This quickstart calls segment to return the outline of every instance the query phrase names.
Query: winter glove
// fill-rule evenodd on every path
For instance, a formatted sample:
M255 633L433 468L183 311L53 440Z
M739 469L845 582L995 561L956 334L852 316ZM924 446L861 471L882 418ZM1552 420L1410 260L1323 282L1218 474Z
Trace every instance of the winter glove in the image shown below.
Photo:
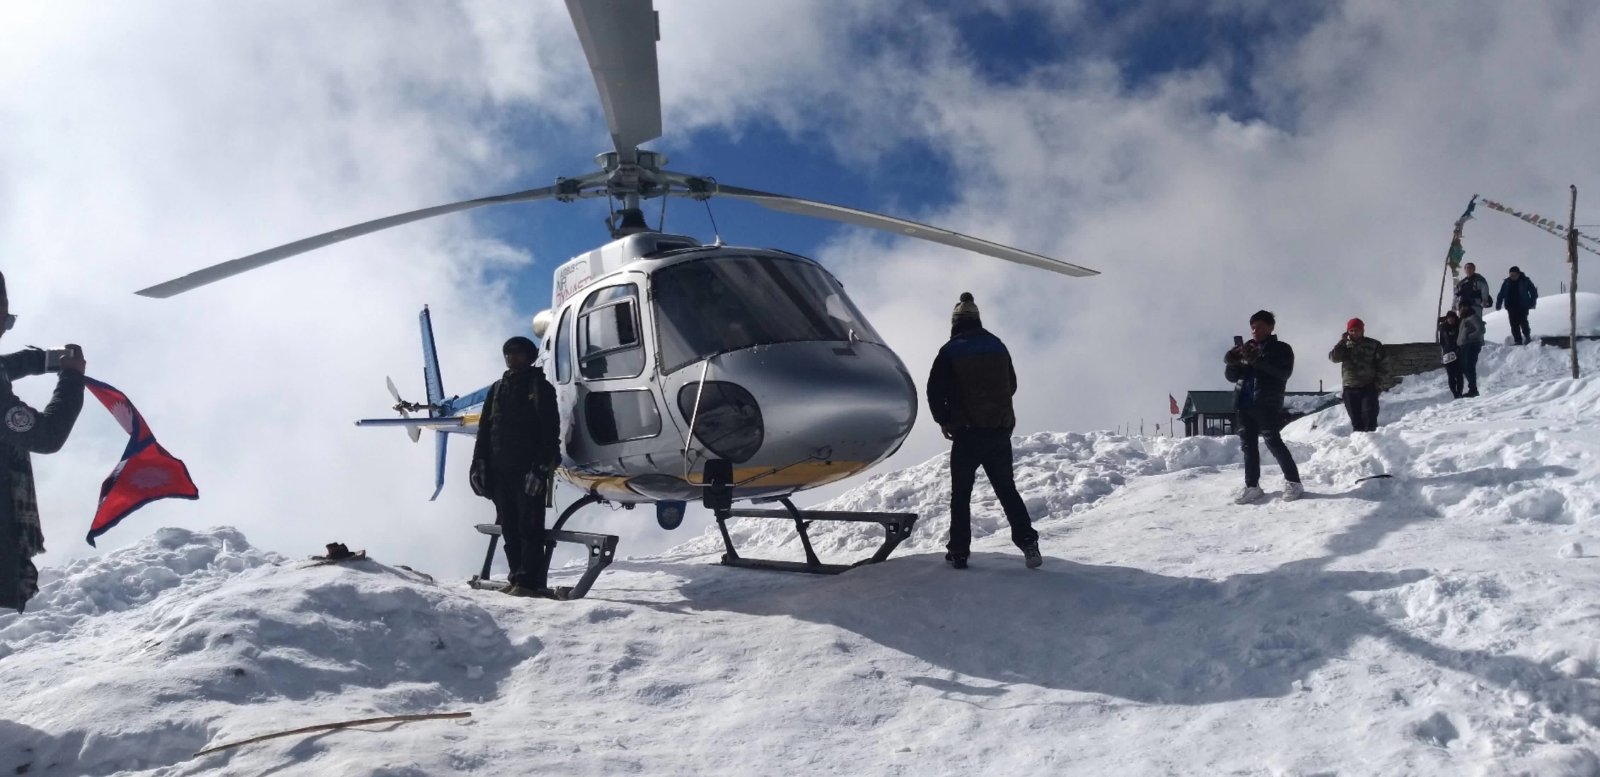
M542 465L537 465L529 472L525 480L525 491L528 496L537 498L544 494L549 478L550 470Z
M472 490L476 495L486 498L492 498L490 480L486 463L481 460L474 460L470 466L469 479Z

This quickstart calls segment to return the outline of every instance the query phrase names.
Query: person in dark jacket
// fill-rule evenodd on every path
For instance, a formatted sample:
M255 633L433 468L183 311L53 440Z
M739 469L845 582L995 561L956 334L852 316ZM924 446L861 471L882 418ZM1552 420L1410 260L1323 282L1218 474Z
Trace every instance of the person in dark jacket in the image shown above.
M1458 337L1458 357L1467 389L1461 397L1470 398L1479 396L1477 384L1477 364L1479 355L1485 340L1485 325L1478 309L1469 303L1462 303L1459 310L1460 322Z
M1297 467L1279 432L1283 425L1283 407L1285 387L1294 367L1293 348L1274 337L1275 317L1270 311L1262 310L1252 315L1249 322L1253 338L1239 344L1225 354L1225 378L1236 385L1235 398L1238 431L1244 456L1245 486L1235 500L1238 504L1254 503L1266 497L1260 486L1260 456L1258 441L1264 439L1267 447L1281 467L1285 482L1282 498L1286 501L1298 500L1304 493Z
M952 481L950 538L945 560L957 569L967 568L971 537L970 501L978 467L983 467L1010 524L1012 541L1023 551L1027 568L1037 568L1043 564L1037 536L1026 507L1015 486L1011 434L1016 424L1012 399L1018 385L1009 352L999 338L984 329L972 294L963 292L952 314L951 336L934 361L926 387L931 414L946 439L952 440L950 467Z
M476 494L493 500L509 569L507 594L559 598L548 586L548 559L545 536L546 497L559 456L560 420L554 388L534 362L538 350L532 341L521 336L509 339L502 348L507 372L490 386L482 408L470 471L471 486Z
M1463 304L1469 304L1480 313L1493 302L1488 281L1482 276L1476 273L1475 263L1468 262L1464 266L1464 275L1456 284L1454 288L1454 301L1453 308L1459 310Z
M85 362L78 347L73 344L59 361L57 381L53 396L42 412L32 408L13 394L12 381L24 377L43 374L47 371L46 352L34 348L0 357L0 608L22 610L37 591L37 571L31 559L45 550L31 464L31 453L50 454L62 448L83 405ZM10 313L4 277L0 274L0 338L15 325L16 317Z
M1447 311L1439 321L1437 333L1437 341L1441 349L1441 356L1447 375L1447 382L1453 398L1460 398L1463 393L1463 372L1459 354L1459 343L1460 318L1456 310Z
M1387 357L1382 343L1364 335L1364 323L1359 317L1348 320L1346 332L1330 351L1329 357L1332 362L1341 364L1344 403L1354 432L1374 432L1377 426L1379 409L1379 397L1382 382L1389 372Z
M1499 311L1503 307L1507 312L1514 343L1520 345L1531 343L1531 333L1528 318L1529 311L1537 306L1538 291L1531 279L1521 273L1517 266L1512 266L1508 272L1508 277L1503 281L1495 301L1495 309Z

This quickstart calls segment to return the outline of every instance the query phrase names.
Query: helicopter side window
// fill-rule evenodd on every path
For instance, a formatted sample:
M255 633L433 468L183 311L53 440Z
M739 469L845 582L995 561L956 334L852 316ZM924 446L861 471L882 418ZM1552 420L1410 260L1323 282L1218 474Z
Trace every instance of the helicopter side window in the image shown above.
M644 353L640 343L637 304L638 293L636 284L626 284L595 290L580 307L577 322L579 374L583 379L591 380L636 377L643 371Z
M572 312L569 307L562 315L556 334L555 355L557 382L563 384L567 383L571 378L571 324Z
M605 445L625 441L654 437L660 433L662 427L660 415L653 395L647 390L588 393L584 401L584 413L590 436L596 444Z

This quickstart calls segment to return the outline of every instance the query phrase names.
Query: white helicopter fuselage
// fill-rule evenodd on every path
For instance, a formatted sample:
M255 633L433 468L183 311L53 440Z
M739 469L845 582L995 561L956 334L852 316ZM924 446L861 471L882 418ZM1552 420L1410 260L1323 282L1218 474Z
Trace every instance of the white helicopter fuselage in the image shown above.
M701 495L703 463L714 458L732 461L734 494L740 499L776 498L839 480L872 466L897 450L915 422L917 398L911 375L846 296L841 285L815 261L783 251L700 245L693 238L655 233L630 235L568 261L556 270L551 310L537 318L543 369L556 388L562 421L562 478L586 492L620 504L695 500Z

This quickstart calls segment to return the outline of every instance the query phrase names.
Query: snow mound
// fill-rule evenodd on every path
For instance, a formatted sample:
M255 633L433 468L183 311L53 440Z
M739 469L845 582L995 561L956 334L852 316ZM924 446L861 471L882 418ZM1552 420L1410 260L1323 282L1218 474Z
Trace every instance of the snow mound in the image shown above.
M40 591L30 602L26 616L7 611L0 615L0 658L34 644L58 640L72 634L86 618L129 610L153 601L163 593L177 587L213 585L246 570L282 561L277 554L256 550L233 528L217 528L205 533L166 527L134 546L99 557L77 561L60 570L42 570Z
M8 717L28 723L0 724L0 767L31 774L106 774L184 761L210 743L297 725L298 703L364 690L359 717L438 706L493 695L500 680L538 648L513 645L491 615L458 595L447 594L424 576L369 561L317 566L256 551L232 528L200 532L166 529L133 547L74 563L49 585L33 610L0 630L9 650L0 665Z

